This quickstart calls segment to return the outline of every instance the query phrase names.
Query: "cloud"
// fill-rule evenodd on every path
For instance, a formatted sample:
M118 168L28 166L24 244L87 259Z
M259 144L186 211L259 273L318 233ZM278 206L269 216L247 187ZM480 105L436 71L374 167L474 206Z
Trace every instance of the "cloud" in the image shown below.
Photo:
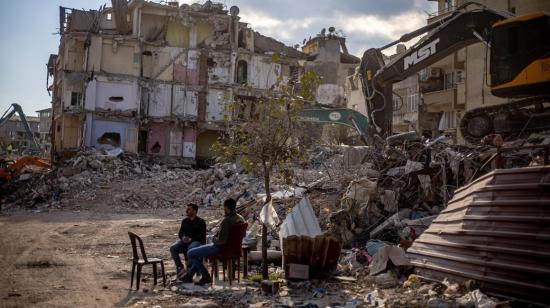
M427 14L424 12L432 12L436 10L436 3L425 0L348 0L344 1L332 0L303 1L289 0L266 0L262 1L252 0L227 0L223 1L227 8L235 5L240 8L241 21L249 23L250 27L264 35L272 37L290 46L302 43L303 39L307 39L316 35L323 29L333 26L338 30L343 30L350 53L360 57L366 49L382 46L398 38L402 35L419 28L426 24ZM180 3L193 3L193 0L180 0ZM392 54L392 49L388 49L385 53Z
M315 17L296 19L289 19L281 20L261 12L251 10L240 14L241 20L243 22L249 23L250 27L264 35L270 36L283 41L288 45L292 45L298 42L298 33L307 33L315 23L319 22L321 20Z
M418 29L426 24L426 20L424 16L418 12L411 11L399 15L388 18L384 18L373 15L366 15L355 17L340 15L336 18L337 24L341 25L342 29L350 36L358 36L363 35L368 36L379 35L395 41L402 35L415 29Z

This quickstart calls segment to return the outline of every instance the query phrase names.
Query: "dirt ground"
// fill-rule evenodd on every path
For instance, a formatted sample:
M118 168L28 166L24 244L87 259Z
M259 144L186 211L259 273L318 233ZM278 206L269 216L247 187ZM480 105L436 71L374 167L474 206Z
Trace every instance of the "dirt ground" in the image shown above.
M19 211L0 215L0 307L97 307L130 306L140 302L149 304L158 303L165 307L175 306L188 300L183 296L162 288L162 281L154 288L151 267L144 268L144 279L139 292L129 290L131 267L131 247L127 232L131 231L140 235L144 241L149 256L163 257L169 278L174 274L175 268L169 253L169 246L174 242L181 218L181 210L171 209L156 210L154 213L138 212L122 214L113 212L108 204L100 203L97 208L90 205L86 207L80 206L81 210Z

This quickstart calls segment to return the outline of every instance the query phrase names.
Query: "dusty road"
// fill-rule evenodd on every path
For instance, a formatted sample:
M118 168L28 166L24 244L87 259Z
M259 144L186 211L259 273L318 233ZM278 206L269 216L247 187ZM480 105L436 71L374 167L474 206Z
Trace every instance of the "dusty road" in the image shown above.
M131 266L131 248L127 232L132 231L142 236L148 255L162 257L165 261L167 273L173 274L175 269L168 250L176 237L181 217L181 211L173 209L156 210L154 214L144 213L121 214L112 212L106 204L92 210L59 210L48 212L38 212L20 211L0 216L0 307L105 307L161 304L163 308L187 302L184 296L163 289L161 282L155 289L150 266L144 269L145 280L139 292L129 290Z

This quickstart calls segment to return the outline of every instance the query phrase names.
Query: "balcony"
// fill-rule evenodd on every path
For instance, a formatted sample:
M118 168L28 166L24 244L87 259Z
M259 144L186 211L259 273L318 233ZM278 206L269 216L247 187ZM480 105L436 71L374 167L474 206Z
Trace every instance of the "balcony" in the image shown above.
M436 113L438 112L451 111L458 107L457 104L457 88L452 88L431 92L423 93L423 103L426 107L428 112Z

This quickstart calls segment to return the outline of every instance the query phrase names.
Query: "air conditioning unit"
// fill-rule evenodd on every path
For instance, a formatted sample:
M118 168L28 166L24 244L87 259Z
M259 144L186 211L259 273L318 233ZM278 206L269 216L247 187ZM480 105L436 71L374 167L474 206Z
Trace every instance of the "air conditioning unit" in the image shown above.
M430 79L435 79L440 78L441 74L441 68L433 67L429 67L431 68L426 68L420 71L419 75L420 79L420 81L425 82L429 80Z
M465 74L463 70L456 70L455 75L456 73L456 81L457 85L459 83L464 83L465 81Z
M428 74L428 78L439 78L441 75L441 68L433 67L432 68L428 68L427 72Z

